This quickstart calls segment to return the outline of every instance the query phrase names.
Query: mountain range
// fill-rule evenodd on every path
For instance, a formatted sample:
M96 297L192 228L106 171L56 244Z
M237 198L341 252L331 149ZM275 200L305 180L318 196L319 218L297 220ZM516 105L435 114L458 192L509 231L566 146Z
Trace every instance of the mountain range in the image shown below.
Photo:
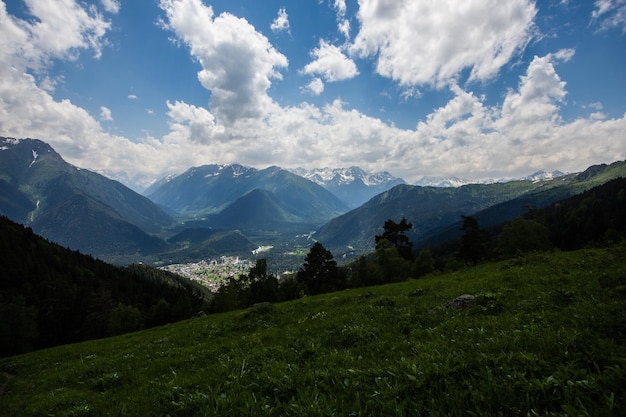
M303 168L297 168L293 170L294 173L320 185L330 191L348 204L350 208L358 207L376 195L400 184L406 184L403 179L394 177L386 171L373 173L369 173L358 167L353 166L348 168L338 168L334 169L328 168L315 169L307 170Z
M286 225L297 224L307 225L306 230L312 227L318 227L332 218L348 210L348 206L336 196L321 186L283 169L275 166L260 170L235 164L236 165L208 165L191 168L178 176L166 178L154 184L145 191L144 195L163 207L175 212L183 219L203 220L207 227L235 228L251 231L274 231Z
M121 184L96 173L70 165L47 144L41 140L0 138L0 214L32 228L35 232L56 243L118 263L195 260L217 255L249 253L258 246L275 246L275 253L267 255L292 259L288 254L311 246L311 237L335 252L362 254L374 248L374 238L388 218L397 221L404 217L413 224L410 238L421 245L430 245L458 235L458 222L463 214L476 216L484 227L510 219L532 208L543 207L618 177L626 177L626 162L592 166L582 173L565 175L559 172L538 172L523 180L445 187L409 185L387 173L369 174L356 167L338 170L329 169L291 172L277 167L258 169L237 165L209 165L194 167L179 175L163 178L140 195ZM384 190L356 208L349 207L373 192L377 186Z
M374 236L382 231L382 227L387 218L398 222L403 216L414 225L409 235L412 241L424 246L441 242L459 236L460 220L463 215L477 217L483 227L490 226L516 217L532 208L544 207L562 199L575 195L614 178L626 177L626 162L621 161L608 165L599 165L590 167L582 173L563 175L546 175L547 179L537 179L542 173L535 174L528 179L490 184L470 184L457 187L431 187L400 185L376 196L363 205L332 220L317 231L313 236L328 248L340 253L352 252L363 253L373 249L374 245Z

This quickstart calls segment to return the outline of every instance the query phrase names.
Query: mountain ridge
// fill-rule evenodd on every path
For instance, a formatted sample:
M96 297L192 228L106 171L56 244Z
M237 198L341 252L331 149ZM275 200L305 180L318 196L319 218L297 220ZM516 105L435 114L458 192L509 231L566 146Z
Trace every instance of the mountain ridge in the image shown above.
M456 233L458 222L462 215L472 215L483 211L492 213L494 220L488 223L504 221L523 213L529 206L542 206L579 193L613 178L626 175L626 162L619 161L609 165L603 164L590 167L580 174L569 174L546 180L520 180L503 183L483 184L470 184L459 187L443 187L400 185L374 197L361 206L332 220L315 232L314 237L326 246L335 250L365 252L373 249L373 241L370 237L380 233L382 226L387 219L398 221L404 216L414 226L410 234L413 241L422 241L425 236L436 234L438 229L448 228Z
M386 171L376 172L370 173L357 166L352 166L348 168L316 168L308 170L303 168L298 168L291 170L294 173L318 184L330 191L347 203L352 208L357 207L376 195L389 189L396 185L407 183L401 178L396 178Z
M163 249L162 241L150 235L172 224L173 218L148 199L136 193L120 183L88 170L67 163L49 144L37 139L16 139L1 137L0 142L0 189L4 190L0 198L0 214L4 214L13 220L31 227L38 233L64 246L99 256L119 251L144 253Z
M284 212L280 215L287 222L305 222L321 224L333 217L348 210L348 206L328 190L304 178L278 167L273 166L260 170L237 164L227 165L217 165L213 164L190 168L180 175L160 180L143 194L160 205L178 212L182 217L218 219L221 211L228 210L233 214L233 203L255 190L263 190L269 192L277 201ZM256 192L246 198L264 198L264 203L268 202L268 194Z

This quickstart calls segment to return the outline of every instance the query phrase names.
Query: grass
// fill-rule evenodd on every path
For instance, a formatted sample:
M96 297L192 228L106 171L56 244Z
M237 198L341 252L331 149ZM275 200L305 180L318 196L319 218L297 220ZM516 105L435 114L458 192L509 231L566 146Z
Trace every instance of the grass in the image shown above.
M566 253L536 254L443 275L436 275L392 285L351 290L196 319L118 337L55 348L0 360L0 409L3 416L107 416L111 415L174 416L353 416L360 415L505 416L617 416L626 409L626 246ZM462 309L446 307L444 303L462 294L476 295L473 306Z

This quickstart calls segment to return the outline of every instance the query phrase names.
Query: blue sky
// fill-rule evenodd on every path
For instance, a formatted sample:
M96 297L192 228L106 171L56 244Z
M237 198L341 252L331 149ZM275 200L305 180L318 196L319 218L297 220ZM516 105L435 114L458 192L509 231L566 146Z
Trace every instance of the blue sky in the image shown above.
M212 163L239 163L260 168L275 165L287 168L342 167L357 165L369 171L386 170L411 182L425 176L454 176L470 179L517 177L542 169L576 172L597 163L626 159L626 0L507 0L360 0L204 1L200 0L92 1L8 0L0 3L0 136L43 138L71 163L109 175L139 189L163 175L182 172L189 167Z

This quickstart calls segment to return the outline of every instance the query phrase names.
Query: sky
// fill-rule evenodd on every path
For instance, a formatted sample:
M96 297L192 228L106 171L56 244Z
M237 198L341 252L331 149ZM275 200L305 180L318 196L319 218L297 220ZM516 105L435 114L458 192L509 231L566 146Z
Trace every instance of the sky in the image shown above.
M275 165L285 168L360 167L369 171L386 171L411 183L425 176L452 176L473 180L516 178L540 170L582 171L590 165L626 159L626 0L265 0L55 0L0 0L0 136L38 138L50 143L69 163L113 177L140 191L156 179L200 165L237 163L258 168Z

